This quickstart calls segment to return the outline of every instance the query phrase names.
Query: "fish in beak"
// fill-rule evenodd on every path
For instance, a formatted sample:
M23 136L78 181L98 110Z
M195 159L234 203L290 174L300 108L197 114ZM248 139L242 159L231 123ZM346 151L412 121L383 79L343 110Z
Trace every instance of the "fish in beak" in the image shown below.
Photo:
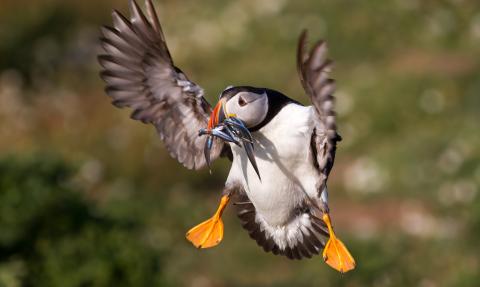
M225 107L225 99L220 99L220 100L215 107L212 112L209 119L207 128L200 129L199 136L207 135L204 147L204 156L211 173L211 167L210 152L212 148L214 136L227 142L231 142L241 147L243 146L248 158L260 180L261 180L260 174L258 168L253 151L254 151L254 147L252 135L244 123L233 114L227 114Z

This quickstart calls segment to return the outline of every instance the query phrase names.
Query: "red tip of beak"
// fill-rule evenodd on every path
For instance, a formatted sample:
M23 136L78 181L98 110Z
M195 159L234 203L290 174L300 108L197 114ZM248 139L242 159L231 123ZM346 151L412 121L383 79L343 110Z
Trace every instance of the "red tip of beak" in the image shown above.
M222 107L222 105L223 99L219 101L214 108L210 116L208 123L208 130L210 130L218 124L219 118L219 114Z

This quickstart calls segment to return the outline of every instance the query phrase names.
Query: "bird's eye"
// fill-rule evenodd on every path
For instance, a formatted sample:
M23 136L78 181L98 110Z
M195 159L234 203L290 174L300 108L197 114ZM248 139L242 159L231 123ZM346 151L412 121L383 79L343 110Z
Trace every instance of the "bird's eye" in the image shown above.
M242 107L246 105L248 103L241 97L239 97L238 102L238 104Z

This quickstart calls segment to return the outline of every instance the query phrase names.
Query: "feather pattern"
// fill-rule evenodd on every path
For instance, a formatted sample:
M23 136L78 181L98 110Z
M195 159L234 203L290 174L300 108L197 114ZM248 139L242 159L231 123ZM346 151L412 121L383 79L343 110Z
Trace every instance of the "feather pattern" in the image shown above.
M259 218L255 207L245 193L241 185L236 185L233 195L234 199L234 204L237 208L237 215L243 227L248 233L252 239L256 241L258 245L262 247L265 252L271 252L276 255L283 255L291 259L295 259L310 258L315 255L319 254L325 245L325 237L328 237L328 231L324 222L314 215L308 210L303 211L299 209L298 219L296 223L299 226L295 229L295 237L288 241L286 239L284 244L279 244L272 233Z
M242 227L248 232L249 236L257 242L257 244L263 248L265 252L271 252L276 255L282 255L292 259L310 258L315 255L318 255L325 246L326 239L329 235L325 223L314 214L314 209L310 210L307 205L300 207L296 210L296 219L289 226L279 227L272 227L261 220L257 210L246 194L244 189L241 184L236 184L228 190L233 197L233 203L236 207L238 216L241 222ZM290 236L280 241L275 236L286 231L284 229L290 229Z
M301 83L304 89L310 98L315 110L314 128L312 136L312 143L311 147L315 157L314 165L318 168L321 173L322 179L318 188L320 193L325 186L328 176L333 166L336 149L336 143L342 139L337 132L336 123L336 116L334 110L334 101L335 81L329 77L333 64L332 60L327 58L327 46L325 42L321 40L316 43L309 52L306 51L307 41L307 32L303 31L299 40L297 54L297 67Z
M190 169L198 169L204 167L206 163L203 153L204 144L206 139L198 136L198 131L207 126L208 118L212 109L204 97L203 89L189 79L179 68L175 67L171 58L160 23L151 0L146 0L146 16L134 0L130 0L130 20L114 9L112 15L113 27L103 27L101 41L104 53L97 58L103 69L100 74L102 78L106 83L106 92L113 99L112 103L119 108L128 107L133 109L131 117L144 123L149 123L154 125L160 137L164 142L171 156ZM213 145L211 156L212 161L220 156L223 148L228 147L219 140L215 139Z

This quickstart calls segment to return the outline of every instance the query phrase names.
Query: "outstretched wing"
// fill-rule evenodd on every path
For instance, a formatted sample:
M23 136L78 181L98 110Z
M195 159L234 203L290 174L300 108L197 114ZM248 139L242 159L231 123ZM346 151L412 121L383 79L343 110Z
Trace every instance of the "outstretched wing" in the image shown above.
M133 109L132 118L146 123L150 123L154 125L170 154L187 168L192 169L198 169L206 165L203 150L205 139L198 136L199 129L207 126L208 118L211 112L211 107L204 97L204 93L202 88L188 79L186 75L174 65L165 41L164 35L151 0L145 0L148 20L135 1L130 1L131 18L129 20L117 11L112 12L113 27L103 27L101 41L104 51L98 58L102 67L101 76L106 83L106 92L113 100L114 105L121 108L128 107ZM224 146L223 142L216 140L212 149L211 160L218 158Z
M334 110L334 99L333 94L335 90L335 81L329 78L329 72L331 71L333 62L327 58L327 47L325 41L320 41L315 44L309 52L306 51L307 31L303 31L299 40L297 55L297 67L301 82L312 103L315 108L315 125L314 132L312 136L312 149L316 157L316 164L323 176L322 186L324 185L333 166L335 155L337 141L341 140L336 128L336 118ZM323 188L319 187L320 192Z

